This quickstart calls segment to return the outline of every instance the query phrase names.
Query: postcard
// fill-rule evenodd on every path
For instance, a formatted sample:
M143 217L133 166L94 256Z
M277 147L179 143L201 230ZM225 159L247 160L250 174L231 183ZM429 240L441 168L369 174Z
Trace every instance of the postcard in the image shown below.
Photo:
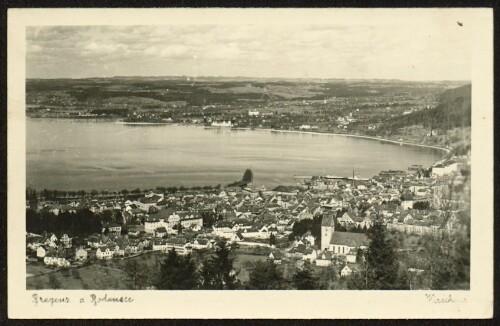
M493 308L493 19L492 9L297 9L9 9L8 21L8 318L62 319L125 318L321 318L492 318Z

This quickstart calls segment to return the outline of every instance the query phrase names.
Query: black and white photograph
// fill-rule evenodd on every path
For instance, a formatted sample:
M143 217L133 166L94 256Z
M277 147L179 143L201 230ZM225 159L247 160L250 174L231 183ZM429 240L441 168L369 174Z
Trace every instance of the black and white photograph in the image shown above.
M482 146L482 155L493 155L473 135L493 127L491 102L475 106L475 89L493 89L477 78L476 51L478 25L484 12L471 9L413 10L409 9L284 11L282 16L275 11L216 10L183 10L179 17L173 9L160 12L157 19L128 19L117 10L106 22L106 10L85 25L80 15L73 23L57 11L54 20L27 21L18 37L24 46L17 60L24 64L16 81L20 90L8 113L15 111L20 158L15 164L20 172L8 180L17 184L16 226L23 226L9 246L16 245L17 278L30 299L25 305L66 307L62 295L68 290L83 290L96 305L114 305L121 310L136 295L193 295L216 292L293 294L295 298L316 293L336 297L380 293L417 294L428 303L466 303L473 277L487 282L492 275L492 239L486 227L492 227L493 207L488 207L493 184L476 184L493 159L476 157L475 150ZM485 231L483 248L473 247L471 231ZM472 258L477 249L491 251L483 260ZM485 204L479 208L474 198L482 191ZM482 117L481 125L473 124L476 114ZM489 147L494 139L482 138ZM305 17L298 24L296 13Z

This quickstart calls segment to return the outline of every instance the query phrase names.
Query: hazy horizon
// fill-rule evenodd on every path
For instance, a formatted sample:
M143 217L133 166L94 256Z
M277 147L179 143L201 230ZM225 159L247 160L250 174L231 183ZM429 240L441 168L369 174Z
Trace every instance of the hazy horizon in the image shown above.
M216 76L224 78L321 79L431 81L470 81L470 53L468 31L451 19L436 21L422 15L419 19L409 19L404 25L390 21L386 24L356 21L340 23L295 25L166 25L102 26L36 26L26 28L27 53L26 58L26 76L30 79L89 78L183 76L194 78L201 76Z
M231 79L254 80L284 80L282 81L291 80L310 80L333 81L390 81L414 83L443 83L447 82L458 83L463 83L470 84L472 80L457 79L453 80L449 79L438 80L419 80L399 79L391 78L393 79L379 78L337 78L297 77L266 77L244 76L220 76L210 75L193 77L186 75L118 75L116 76L109 76L101 77L97 76L79 77L51 77L47 78L43 77L27 77L26 80L34 80L38 79L47 80L54 80L69 79L73 80L86 79L114 79L137 78L152 78L156 79L163 78L179 79L184 78L197 79L195 80L204 79Z

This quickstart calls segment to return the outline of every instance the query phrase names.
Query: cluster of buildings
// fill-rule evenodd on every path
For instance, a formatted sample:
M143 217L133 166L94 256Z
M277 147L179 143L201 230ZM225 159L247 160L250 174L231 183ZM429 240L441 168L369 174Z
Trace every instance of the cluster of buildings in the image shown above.
M469 186L459 170L466 168L469 163L460 157L438 163L429 169L414 165L406 171L384 171L370 179L323 176L305 178L295 186L279 187L273 190L253 186L169 193L148 192L133 200L118 196L112 199L87 198L69 203L49 203L39 200L39 209L52 211L56 215L63 211L74 211L85 208L99 214L109 211L119 213L120 220L103 224L101 234L95 234L76 241L66 234L27 235L27 248L47 265L63 267L90 259L108 259L140 254L146 251L157 251L166 252L173 248L181 255L197 250L210 250L219 238L250 248L265 247L270 249L269 259L278 264L287 261L308 261L318 266L329 266L335 263L351 264L357 262L359 250L367 249L369 242L365 234L377 220L381 220L388 229L407 234L423 235L427 234L436 235L446 232L454 232L462 226L462 204L465 199L451 192L454 186ZM302 234L294 233L294 224L306 219L316 219L321 218L321 240L309 230Z

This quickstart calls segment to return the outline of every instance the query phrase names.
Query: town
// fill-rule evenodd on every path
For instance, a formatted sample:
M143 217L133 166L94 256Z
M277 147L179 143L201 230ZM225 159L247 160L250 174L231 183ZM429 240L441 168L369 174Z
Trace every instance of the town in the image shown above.
M225 186L173 187L142 190L102 191L63 191L26 189L26 244L27 288L32 289L56 288L75 289L193 289L227 288L256 289L368 289L368 272L370 246L377 241L384 241L384 250L394 249L396 289L415 289L468 288L469 265L463 262L469 258L470 224L470 151L463 155L450 155L430 167L414 165L403 171L388 170L370 178L333 176L300 176L296 185L280 186L271 190L262 185L253 184L253 172L248 168L240 182ZM225 270L232 281L223 280L219 288L208 281L207 265L223 258L228 265ZM170 265L187 278L191 272L197 281L189 285L181 279L182 287L164 276Z
M240 128L361 135L448 148L454 148L470 135L470 95L470 85L464 82L416 82L381 80L330 80L219 78L200 77L195 80L185 77L144 77L102 78L66 80L47 80L39 79L27 80L26 104L27 116L34 118L55 118L116 121L131 124L186 124ZM443 111L447 118L443 119Z

